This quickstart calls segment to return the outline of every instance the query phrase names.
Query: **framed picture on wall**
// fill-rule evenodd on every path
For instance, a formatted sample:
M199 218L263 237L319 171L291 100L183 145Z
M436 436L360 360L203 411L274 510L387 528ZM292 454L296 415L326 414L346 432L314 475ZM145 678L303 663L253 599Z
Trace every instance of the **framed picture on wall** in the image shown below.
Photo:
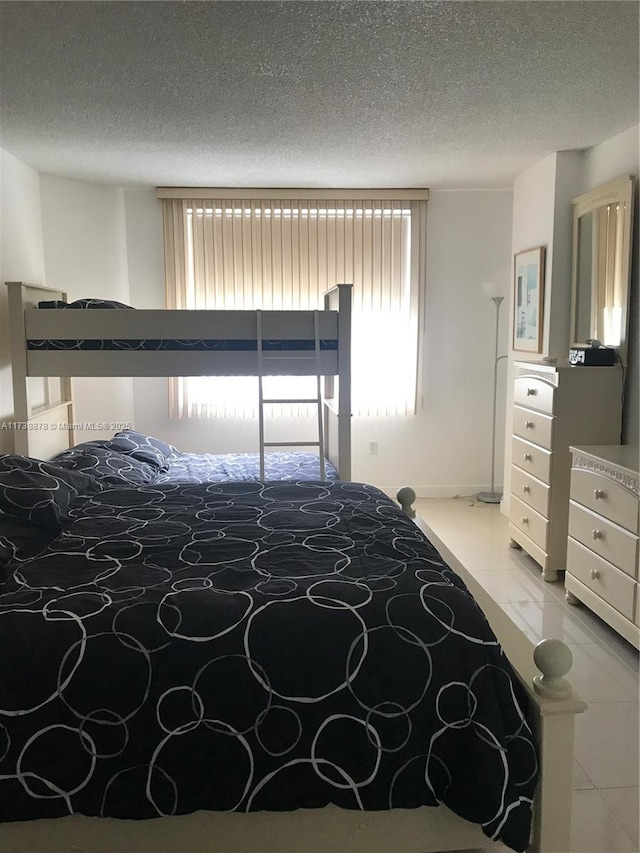
M516 253L514 259L514 315L513 350L542 353L542 346L544 305L544 271L545 247L538 247L525 251Z

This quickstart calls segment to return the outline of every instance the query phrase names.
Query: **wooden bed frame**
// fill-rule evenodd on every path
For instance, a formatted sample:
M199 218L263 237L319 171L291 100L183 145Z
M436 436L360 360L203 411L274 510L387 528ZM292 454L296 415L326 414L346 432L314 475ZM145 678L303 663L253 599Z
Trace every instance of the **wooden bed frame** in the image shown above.
M21 282L8 282L14 407L14 452L44 460L73 445L73 430L55 428L59 424L73 424L72 377L236 375L316 375L317 370L324 379L323 410L325 453L343 480L351 480L351 285L339 284L324 296L324 310L317 311L97 310L38 310L38 301L68 300L63 291ZM321 350L318 355L307 350L273 351L261 358L256 350L170 351L116 350L29 350L29 340L134 339L172 340L230 338L256 342L259 315L263 340L314 340L314 321L317 312L320 338L338 340L338 350ZM46 404L37 408L30 405L30 377L47 378ZM60 378L59 390L54 388L52 378Z
M347 811L331 806L323 809L288 812L228 813L198 812L191 815L137 821L73 816L55 819L0 824L0 849L9 853L199 853L442 853L448 851L505 849L489 840L478 826L457 816L446 807L374 812ZM535 647L448 547L422 519L414 521L468 586L484 613L527 692L526 714L539 746L540 780L535 800L532 839L527 853L569 853L573 778L574 715L586 711L586 704L573 692L565 677L571 665L570 648L558 639L544 640ZM405 488L400 504L411 513L409 499Z

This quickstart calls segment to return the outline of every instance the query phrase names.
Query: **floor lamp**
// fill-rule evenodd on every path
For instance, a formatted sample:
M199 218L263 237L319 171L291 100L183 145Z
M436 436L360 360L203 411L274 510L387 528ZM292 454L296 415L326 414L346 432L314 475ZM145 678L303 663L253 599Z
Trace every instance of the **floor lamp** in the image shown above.
M499 360L506 356L498 356L499 319L500 306L504 299L504 296L494 296L490 298L496 308L495 333L494 379L493 388L493 414L492 437L491 468L491 491L480 492L477 496L480 501L487 503L500 503L503 494L495 492L495 454L496 432L497 392L497 373Z

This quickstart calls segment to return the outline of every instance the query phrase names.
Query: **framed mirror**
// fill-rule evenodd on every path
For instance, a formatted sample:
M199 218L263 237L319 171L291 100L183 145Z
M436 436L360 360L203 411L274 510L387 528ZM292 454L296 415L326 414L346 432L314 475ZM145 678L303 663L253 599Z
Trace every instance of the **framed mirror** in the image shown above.
M589 192L573 200L573 236L571 346L584 343L595 338L605 345L615 348L624 364L627 344L634 178L626 176Z

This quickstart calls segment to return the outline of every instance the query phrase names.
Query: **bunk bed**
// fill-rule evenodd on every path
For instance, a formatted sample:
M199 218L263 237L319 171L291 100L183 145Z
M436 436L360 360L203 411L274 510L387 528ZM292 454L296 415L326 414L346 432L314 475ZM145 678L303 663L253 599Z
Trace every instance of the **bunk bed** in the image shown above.
M338 482L112 483L41 460L69 448L72 436L35 447L30 438L52 435L46 430L20 430L16 454L0 457L0 647L13 650L0 660L0 844L17 853L29 851L100 853L339 853L420 853L492 846L488 836L530 853L566 853L569 847L574 719L586 707L563 678L570 666L570 651L556 639L533 646L426 524L410 520L393 501L371 486L348 482L349 395L343 307L323 313L327 339L339 344L323 353L323 374L339 376L333 405L324 408L337 440ZM161 367L144 350L85 361L91 351L36 350L27 342L93 339L123 340L117 319L150 313L159 339L174 340L175 331L160 333L174 312L48 311L31 307L43 298L40 287L10 284L16 415L33 424L51 417L73 421L70 396L35 412L29 407L28 376L165 375L170 371L215 373L216 360L194 351L176 368L177 351ZM256 349L244 351L238 371L256 371L258 355ZM127 318L126 340L136 340L144 327ZM295 359L281 355L285 373L295 372ZM312 339L308 317L297 339Z
M343 481L351 478L351 285L339 285L325 295L323 311L240 311L142 310L100 300L79 300L70 307L115 309L111 310L68 310L65 292L20 282L7 282L9 297L16 453L46 459L74 446L71 376L249 376L304 375L317 377L317 397L300 402L315 402L318 412L318 441L266 442L264 435L264 411L270 404L285 402L264 397L260 380L259 419L259 454L243 460L248 471L253 468L263 480L266 469L275 472L278 461L290 462L290 451L302 453L301 446L318 447L318 476L324 480L325 457ZM38 407L32 406L29 382L32 377L47 378L48 403ZM287 458L277 456L279 444L288 448ZM57 396L51 379L62 378ZM46 428L68 423L69 429ZM309 469L308 458L302 468Z

